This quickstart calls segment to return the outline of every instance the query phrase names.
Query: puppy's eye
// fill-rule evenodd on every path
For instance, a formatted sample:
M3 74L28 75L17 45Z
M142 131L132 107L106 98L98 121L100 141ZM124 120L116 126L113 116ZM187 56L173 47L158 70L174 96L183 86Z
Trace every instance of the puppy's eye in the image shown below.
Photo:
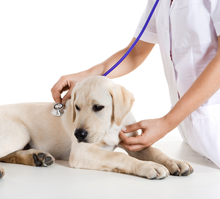
M93 109L95 112L101 111L104 107L104 106L99 105L95 105L94 104Z
M75 106L76 110L80 111L80 109L76 104Z

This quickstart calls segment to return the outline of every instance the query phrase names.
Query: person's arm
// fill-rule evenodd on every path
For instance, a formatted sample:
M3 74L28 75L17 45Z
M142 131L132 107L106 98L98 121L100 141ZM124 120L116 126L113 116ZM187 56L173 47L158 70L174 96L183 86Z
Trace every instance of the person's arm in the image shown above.
M62 76L59 80L53 87L51 90L53 98L56 103L61 103L61 101L64 105L66 101L71 98L71 92L75 85L77 83L89 77L98 75L102 75L116 63L125 53L131 45L134 42L135 38L133 38L129 45L125 48L116 53L109 58L105 61L87 70L82 72L64 76ZM133 49L130 53L120 65L107 76L110 78L114 78L119 77L125 75L129 73L138 67L146 58L154 47L154 44L148 43L140 40ZM66 91L69 90L65 96L61 100L61 92Z
M150 146L157 141L163 137L172 130L176 127L190 114L209 99L212 95L220 89L220 35L218 38L218 50L216 55L213 59L207 66L197 79L189 89L176 104L168 114L163 117L159 119L149 120L145 120L126 127L125 133L140 129L142 129L142 135L136 137L132 137L128 138L124 133L120 132L120 136L123 141L121 145L129 150L134 151L138 151L142 149Z
M154 44L148 43L140 40L133 49L130 53L120 65L111 72L108 76L110 79L115 78L126 75L136 69L146 58L154 47ZM99 64L95 66L88 70L88 72L95 73L99 75L102 75L116 63L126 52L132 44L134 42L135 38L133 38L129 45L125 48L118 52L114 54L102 63Z

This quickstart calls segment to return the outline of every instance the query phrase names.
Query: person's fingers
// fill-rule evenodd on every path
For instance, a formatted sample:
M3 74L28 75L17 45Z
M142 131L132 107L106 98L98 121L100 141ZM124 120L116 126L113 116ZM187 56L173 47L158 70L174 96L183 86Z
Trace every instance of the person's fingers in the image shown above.
M61 95L63 91L68 90L68 89L70 86L68 82L65 78L61 77L60 79L54 86L51 90L53 98L56 103L61 103L62 99L61 100Z
M123 132L127 133L135 131L141 129L142 125L141 127L141 122L137 122L139 123L136 123L129 125L125 127L127 129L124 130L123 128Z
M52 95L55 102L57 103L61 103L62 99L61 98L61 94L59 90L55 88L53 91Z
M51 89L51 93L53 98L54 99L54 90L58 82L57 81ZM54 101L55 101L56 100L54 100Z
M56 86L58 82L57 81L51 89L51 92L53 92L53 91Z
M130 151L135 151L133 152L139 151L145 148L145 146L143 145L133 145L125 144L124 142L120 142L119 145L120 145L125 149L126 149Z
M137 144L142 144L143 142L143 136L141 135L139 135L135 137L128 137L121 131L119 134L120 137L122 141L126 144L132 145Z
M60 94L58 98L57 97L57 93L55 96L55 92L58 92L56 90L57 84L58 86L59 80L52 88L51 90L52 96L55 102L57 103L61 103L61 99Z
M62 99L61 100L61 96L59 92L60 91L54 90L53 89L52 96L53 98L56 103L61 103Z
M69 90L63 98L62 100L62 104L64 104L65 105L67 100L71 98L72 89L74 88L70 88Z

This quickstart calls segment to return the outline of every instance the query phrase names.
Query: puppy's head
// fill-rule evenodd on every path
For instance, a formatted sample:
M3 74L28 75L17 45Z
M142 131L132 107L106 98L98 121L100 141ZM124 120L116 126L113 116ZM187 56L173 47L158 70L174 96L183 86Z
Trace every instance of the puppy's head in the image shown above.
M79 142L83 142L94 143L100 142L108 131L113 123L119 126L125 116L130 110L134 101L133 95L127 90L123 87L112 82L109 78L100 76L94 76L96 77L91 77L81 82L76 85L72 92L71 102L72 106L72 122L74 122L75 129L74 132L75 136Z

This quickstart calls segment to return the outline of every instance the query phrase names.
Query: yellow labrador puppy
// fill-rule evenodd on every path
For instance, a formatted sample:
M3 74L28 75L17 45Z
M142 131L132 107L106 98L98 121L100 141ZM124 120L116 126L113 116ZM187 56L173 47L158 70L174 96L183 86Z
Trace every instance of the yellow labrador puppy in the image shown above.
M119 136L120 130L125 126L134 123L135 119L130 111L134 100L133 95L123 87L114 83L106 77L96 76L87 79L76 85L72 92L71 99L67 101L64 114L60 117L56 117L51 114L51 109L54 103L30 103L0 106L0 162L23 164L34 166L50 166L56 159L69 160L70 167L77 168L117 172L135 175L145 177L149 179L163 179L170 174L184 176L192 173L193 169L188 163L172 159L167 156L157 149L150 147L138 152L131 152L127 151L129 155L113 151L120 141ZM4 170L0 165L0 178L4 177ZM135 136L138 132L134 132L129 136ZM32 149L25 150L27 145Z

